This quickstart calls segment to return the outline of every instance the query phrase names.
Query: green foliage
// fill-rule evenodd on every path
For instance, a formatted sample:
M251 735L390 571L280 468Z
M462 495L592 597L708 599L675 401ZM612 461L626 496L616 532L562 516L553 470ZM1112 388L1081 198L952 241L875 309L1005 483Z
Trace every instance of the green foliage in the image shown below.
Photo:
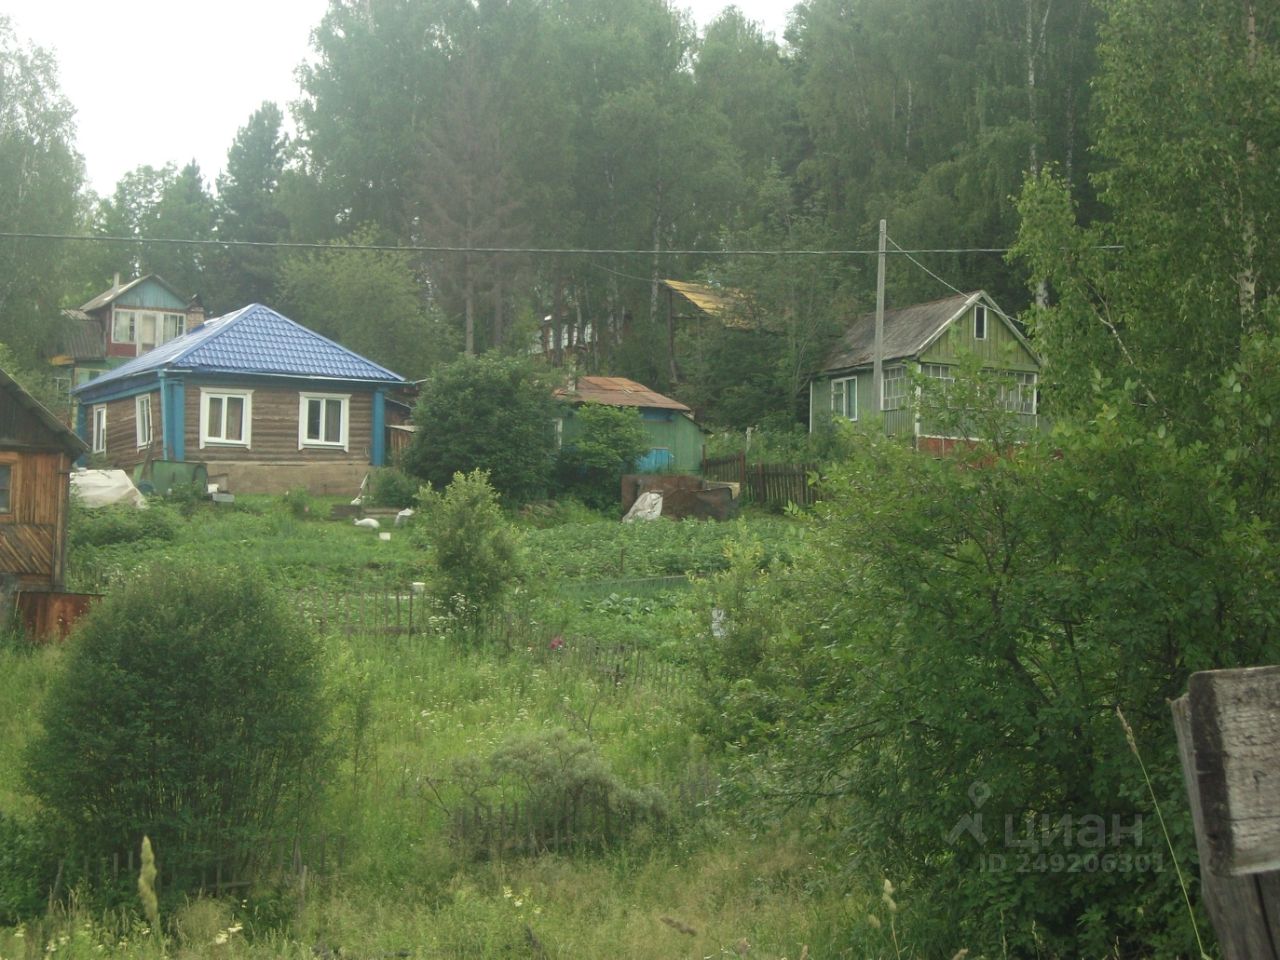
M452 772L457 785L476 809L493 810L500 804L519 804L523 821L520 838L542 849L576 831L575 841L601 847L617 843L641 823L658 821L666 814L663 795L653 788L634 788L622 782L593 742L561 728L511 734L482 762L470 757L456 761ZM478 853L485 853L490 824L481 816L472 818L471 831L458 838Z
M56 60L50 51L19 42L8 16L0 16L0 145L0 221L9 232L53 235L79 232L79 194L83 181L83 163L75 148L75 109L59 89ZM54 347L63 324L59 310L72 254L68 245L54 240L14 239L0 248L0 276L6 278L0 308L0 339L33 366Z
M397 466L375 469L371 476L368 497L368 503L373 506L403 508L413 506L420 484Z
M73 497L68 535L69 546L73 551L80 548L154 541L173 541L178 534L179 521L173 510L165 506L152 504L145 510L129 505L114 505L102 507L85 507Z
M513 359L486 356L462 358L440 369L424 384L413 417L417 430L403 457L404 470L439 489L447 485L456 472L487 471L492 486L505 499L516 504L546 495L553 461L555 408L550 384L529 364Z
M306 487L294 487L286 491L280 498L283 505L293 518L299 520L307 520L318 516L320 508Z
M57 872L57 853L49 835L36 820L23 821L0 812L0 924L12 924L37 915L46 907L48 894Z
M474 624L483 616L496 609L521 576L522 559L519 535L503 514L497 496L484 471L476 470L468 474L457 473L442 494L427 484L419 493L415 528L429 540L433 585L442 602L462 621Z
M807 549L790 567L766 572L762 559L747 550L719 582L713 601L726 611L727 630L706 649L704 731L734 745L745 777L763 777L770 796L823 803L838 830L832 841L875 850L883 870L912 881L915 899L931 904L910 921L917 942L939 942L948 930L973 950L1041 950L1051 955L1097 955L1117 942L1160 952L1185 951L1193 942L1139 773L1111 710L1118 703L1134 725L1167 814L1185 803L1166 702L1181 693L1192 671L1271 662L1280 654L1266 625L1280 589L1269 575L1275 550L1252 518L1240 515L1234 493L1206 451L1139 428L1120 406L1089 425L1062 429L1047 443L961 448L953 459L927 459L879 435L858 435L860 450L828 479L827 497L815 508ZM1039 848L1009 847L998 825L982 839L948 833L974 811L977 795L986 824L1013 823L1017 840L1026 817L1076 820L1074 839L1047 838ZM1140 836L1089 845L1078 826L1092 817L1145 820ZM1064 882L1067 857L1129 856L1130 868L1090 876L1088 883ZM1188 821L1174 817L1175 844L1181 858L1191 850ZM1033 868L1039 854L1063 856L1063 871ZM983 856L1005 855L1009 869L983 870ZM982 920L1002 910L1009 925L1000 931Z
M578 430L564 445L557 458L557 494L567 494L592 507L603 509L616 504L620 495L620 479L650 448L650 438L643 426L638 410L590 403L577 406L572 415Z
M251 571L162 562L115 588L89 615L75 636L65 669L43 703L41 735L30 743L26 755L26 783L69 838L70 854L108 855L135 848L143 834L150 835L165 866L165 890L172 896L197 879L212 859L233 852L241 862L255 864L261 840L305 829L326 777L327 706L320 649L296 616L285 610L277 593Z
M419 279L406 254L352 248L377 244L381 239L372 229L364 229L333 245L333 249L296 255L283 262L278 280L282 310L309 327L372 360L411 379L424 378L434 365L453 355L450 332L440 318L424 305ZM376 323L370 320L371 305L376 305Z

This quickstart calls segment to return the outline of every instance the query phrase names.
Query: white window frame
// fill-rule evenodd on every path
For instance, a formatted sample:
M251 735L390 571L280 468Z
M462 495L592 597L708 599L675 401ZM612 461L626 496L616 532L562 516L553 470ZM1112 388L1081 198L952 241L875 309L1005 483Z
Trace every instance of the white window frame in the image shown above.
M350 394L309 393L299 393L298 449L313 448L320 448L349 450L350 406ZM329 402L336 401L341 404L340 435L339 441L331 441L320 438L312 438L307 435L308 423L308 406L313 401L322 402L320 422L322 433L325 421L325 408Z
M115 310L113 314L112 333L112 341L116 343L136 343L138 324L137 312L133 310ZM127 318L128 327L126 337L119 336L121 322Z
M855 422L859 419L858 392L858 379L856 375L851 377L836 378L831 381L831 411L840 417ZM852 396L852 416L849 415L849 400Z
M955 368L949 364L927 363L922 363L920 367L921 372L924 376L943 382L945 392L955 382Z
M209 446L251 447L252 405L253 390L222 389L206 388L202 387L200 394L199 447L202 449ZM242 439L225 439L226 429L226 400L230 398L238 398L243 400ZM222 434L218 436L210 435L208 431L208 418L210 401L214 399L222 399Z
M141 352L147 352L153 349L161 343L161 316L153 311L139 311L136 329L136 339ZM150 334L149 339L144 333L150 325Z
M1019 414L1033 416L1037 415L1038 374L1031 371L1006 371L1001 375L1010 382L1001 385L1002 398L1004 407L1007 411Z
M906 368L904 364L896 364L883 368L881 382L881 395L880 402L882 411L889 411L902 409L906 406L908 393L907 386L908 381ZM890 393L891 387L895 388L891 397Z
M152 407L150 394L143 394L135 397L135 422L136 444L139 449L152 445L153 437Z
M973 312L973 331L974 339L978 341L984 341L988 339L989 329L989 309L983 304L975 304ZM981 324L978 323L981 318Z
M107 440L107 409L105 405L97 405L92 408L93 424L91 453L105 453Z
M186 333L186 314L182 313L166 312L162 314L158 334L158 339L161 344L182 336ZM170 333L171 320L175 332Z

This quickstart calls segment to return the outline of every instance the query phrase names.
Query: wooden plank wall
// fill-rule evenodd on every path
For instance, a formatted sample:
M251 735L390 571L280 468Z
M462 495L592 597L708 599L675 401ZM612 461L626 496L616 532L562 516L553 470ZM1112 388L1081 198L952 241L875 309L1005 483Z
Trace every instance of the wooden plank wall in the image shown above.
M0 522L0 573L17 574L20 586L49 588L61 586L65 531L65 515L70 458L63 453L18 451L4 454L4 460L12 466L12 496L13 512Z
M135 396L107 402L107 434L106 457L112 467L128 470L148 459L148 449L137 447L136 405ZM149 455L154 459L162 457L163 427L160 393L154 390L151 394L152 442ZM91 431L93 422L93 406L86 417Z
M267 460L274 462L359 461L368 462L372 444L372 393L323 388L305 391L294 389L253 387L251 446L215 446L199 447L200 385L188 381L185 390L185 415L186 459L213 463L218 461ZM349 449L310 447L300 450L298 444L300 392L351 394L349 406Z

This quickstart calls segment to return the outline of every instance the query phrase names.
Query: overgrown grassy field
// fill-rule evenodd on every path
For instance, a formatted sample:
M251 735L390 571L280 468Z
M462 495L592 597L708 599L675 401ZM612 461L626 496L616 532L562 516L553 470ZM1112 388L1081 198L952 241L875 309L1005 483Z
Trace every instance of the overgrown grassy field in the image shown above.
M520 595L521 622L502 644L463 641L446 630L394 635L337 631L326 638L338 765L325 790L326 865L220 898L169 904L161 937L128 908L105 911L84 890L0 932L0 959L43 956L554 957L802 957L899 956L874 873L851 892L847 870L806 839L803 819L760 827L721 795L716 753L700 741L688 717L697 686L689 644L709 614L698 589L656 578L721 570L727 541L748 535L782 558L800 541L796 524L764 516L726 525L661 523L627 526L580 513L566 523L546 514L523 521L531 574ZM344 522L314 519L328 509L261 499L226 509L199 508L187 515L167 506L132 516L75 516L72 585L105 591L140 565L180 557L250 565L292 592L404 586L423 577L423 547L401 530L388 542ZM532 853L485 837L465 814L513 797L493 758L523 753L574 774L582 768L651 804L621 840ZM20 758L44 692L65 658L63 648L0 648L0 815L27 821L41 814L21 785ZM865 918L877 911L886 918L878 929Z

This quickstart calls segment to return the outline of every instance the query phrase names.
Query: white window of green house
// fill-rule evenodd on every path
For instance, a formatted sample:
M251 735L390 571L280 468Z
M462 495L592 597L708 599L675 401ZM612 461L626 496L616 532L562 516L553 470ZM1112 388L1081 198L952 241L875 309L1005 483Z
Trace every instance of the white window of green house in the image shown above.
M925 376L942 382L944 391L952 385L955 381L955 377L954 370L951 366L942 364L926 364L921 365L921 373Z
M884 368L882 376L882 410L889 411L901 409L905 405L908 385L905 366L900 364Z
M166 313L163 317L163 325L161 343L177 338L185 333L186 318L184 314L176 313Z
M117 343L135 343L136 329L136 314L132 311L116 311L114 315L112 336L112 340Z
M299 449L306 447L331 447L347 450L349 435L349 395L313 394L300 394Z
M220 391L201 388L200 437L199 446L203 448L209 445L232 445L249 447L251 443L252 391Z
M855 422L858 418L857 377L850 377L831 381L831 409L838 416Z
M1012 412L1029 415L1035 415L1037 411L1037 374L1033 372L1011 372L1003 375L1009 382L1002 385L1002 395L1005 409Z
M974 307L974 340L987 340L987 331L988 311L985 305L979 304Z
M95 406L93 410L93 426L91 452L96 453L104 453L106 449L106 433L107 411L105 406Z
M151 396L148 394L135 397L135 414L136 442L138 448L150 447L152 440L152 421Z

